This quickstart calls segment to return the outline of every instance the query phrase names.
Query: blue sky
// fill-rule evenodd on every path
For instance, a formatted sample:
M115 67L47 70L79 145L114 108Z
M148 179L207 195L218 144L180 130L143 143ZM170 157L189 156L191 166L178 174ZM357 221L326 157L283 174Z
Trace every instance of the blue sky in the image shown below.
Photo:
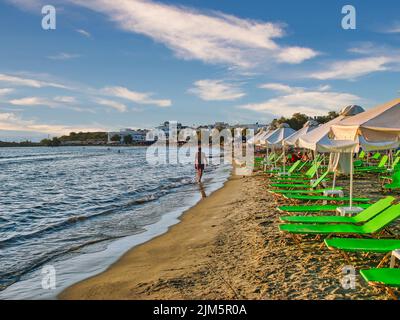
M394 99L399 96L400 46L400 4L396 0L374 1L298 1L288 0L274 1L188 0L184 1L106 0L8 0L0 2L0 139L32 138L57 135L72 131L114 130L125 127L152 127L166 120L175 120L188 125L208 124L217 121L236 123L267 122L282 115L289 116L295 112L303 112L309 115L321 115L349 104L359 104L366 108ZM53 4L57 11L57 30L42 30L41 25L41 7L46 4ZM357 30L345 30L341 27L342 7L349 3L356 8Z

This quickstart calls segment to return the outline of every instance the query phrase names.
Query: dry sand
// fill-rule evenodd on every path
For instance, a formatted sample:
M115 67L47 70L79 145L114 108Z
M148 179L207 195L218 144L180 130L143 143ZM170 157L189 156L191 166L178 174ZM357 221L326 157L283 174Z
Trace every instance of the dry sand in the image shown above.
M339 253L330 251L324 247L320 248L321 240L307 239L299 245L295 244L290 237L279 232L278 227L280 213L275 209L279 203L268 191L268 178L263 174L256 174L250 177L233 176L222 189L217 191L184 214L180 223L170 228L169 232L131 250L105 272L74 285L60 294L60 299L388 299L387 295L368 286L357 273L355 289L346 290L342 288L340 281L343 276L342 267L348 264ZM382 255L374 255L364 258L359 255L353 255L354 261L350 262L357 270L376 266ZM366 195L367 187L372 196L383 197L379 192L371 188L371 181L358 182L358 195ZM337 184L348 184L345 179ZM287 204L287 200L280 203Z

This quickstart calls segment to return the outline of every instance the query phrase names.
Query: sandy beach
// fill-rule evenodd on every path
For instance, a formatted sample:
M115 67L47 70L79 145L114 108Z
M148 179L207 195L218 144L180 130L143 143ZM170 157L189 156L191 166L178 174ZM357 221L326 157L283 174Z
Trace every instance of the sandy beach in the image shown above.
M252 176L246 177L232 176L225 186L184 213L180 223L170 228L169 232L130 250L105 272L70 287L60 294L59 299L388 299L387 295L368 286L357 273L356 288L348 290L342 288L340 281L343 277L342 267L349 264L340 254L321 247L321 240L307 239L299 245L295 244L291 238L279 232L278 227L280 213L275 209L279 203L268 191L267 176L261 173L257 173ZM367 259L357 255L351 263L356 269L376 266L382 256L370 255ZM368 183L367 178L364 183L359 182L356 194L361 192ZM344 180L337 183L345 186L348 182Z

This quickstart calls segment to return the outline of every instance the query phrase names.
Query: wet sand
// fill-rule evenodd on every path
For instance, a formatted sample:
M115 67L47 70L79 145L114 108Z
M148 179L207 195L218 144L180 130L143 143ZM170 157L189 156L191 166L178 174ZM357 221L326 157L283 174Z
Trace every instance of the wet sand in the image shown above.
M357 269L375 267L383 255L374 255L364 258L360 255L352 255L353 261L345 261L342 255L320 246L322 240L317 241L313 238L306 239L299 245L294 243L292 239L278 230L280 212L275 209L280 204L287 204L287 200L275 199L268 191L268 179L264 174L260 173L249 177L232 176L225 186L197 204L183 215L180 223L174 226L166 233L129 251L105 272L76 284L62 292L58 298L65 299L389 299L385 293L372 289L362 280L357 270L356 276L356 288L347 290L342 288L343 266L351 264ZM359 180L355 195L366 195L367 191L375 198L382 197L381 193L371 188L371 183L368 178L363 182ZM347 186L347 180L339 180L337 185Z

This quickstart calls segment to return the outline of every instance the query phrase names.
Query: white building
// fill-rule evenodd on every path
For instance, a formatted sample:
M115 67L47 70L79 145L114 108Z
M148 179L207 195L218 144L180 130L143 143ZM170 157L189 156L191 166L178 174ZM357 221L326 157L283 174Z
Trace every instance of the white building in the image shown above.
M115 136L119 136L119 143L124 143L124 139L127 135L132 137L132 142L134 143L138 143L145 142L146 140L146 135L148 131L149 130L141 130L143 129L135 130L131 129L127 128L128 129L122 129L118 132L108 132L108 142L109 144L114 143L118 143L118 141L114 141L111 139Z

